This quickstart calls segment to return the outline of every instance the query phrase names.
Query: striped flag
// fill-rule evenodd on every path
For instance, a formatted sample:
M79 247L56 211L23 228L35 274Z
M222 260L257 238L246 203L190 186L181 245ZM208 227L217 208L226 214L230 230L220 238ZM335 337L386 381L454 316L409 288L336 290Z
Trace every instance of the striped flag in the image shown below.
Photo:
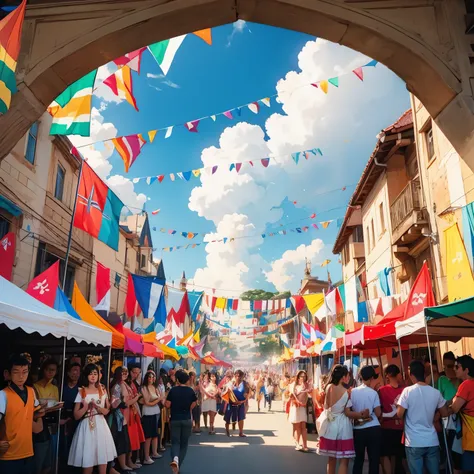
M49 113L53 116L53 120L50 131L50 135L73 135L90 136L91 109L92 107L92 94L96 76L98 70L94 70L89 73L71 85L60 95L55 100L48 108Z
M133 135L115 138L112 141L117 151L120 155L124 163L125 168L125 172L129 173L128 172L130 168L140 153L142 148L147 142L143 138L141 134L136 134L138 135Z
M116 96L120 98L125 100L134 107L137 112L138 110L136 100L133 94L133 85L131 71L130 67L126 65L107 78L104 82L112 91Z
M6 113L10 107L12 95L17 92L17 88L15 74L21 42L21 36L26 5L26 0L23 0L20 6L7 15L6 17L0 20L0 114Z
M126 66L140 74L141 62L141 58L142 54L146 49L146 47L141 48L126 54L123 56L112 61L120 68Z
M162 41L158 42L148 46L148 48L162 70L163 74L166 75L170 68L176 54L178 50L186 36L187 35L183 35L177 37Z

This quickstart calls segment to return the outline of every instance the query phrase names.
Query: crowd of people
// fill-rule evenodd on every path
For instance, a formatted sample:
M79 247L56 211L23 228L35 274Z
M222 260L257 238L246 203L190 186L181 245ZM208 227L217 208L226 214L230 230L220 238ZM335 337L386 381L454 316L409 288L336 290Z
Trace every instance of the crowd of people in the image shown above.
M317 420L318 436L318 454L328 457L327 473L334 474L339 463L338 474L344 474L348 472L349 460L353 459L353 474L362 474L364 463L367 456L369 474L399 474L409 472L413 474L448 472L458 473L474 471L474 359L467 355L456 358L452 352L447 352L443 358L443 371L439 372L436 364L414 360L410 362L408 379L404 381L399 366L390 363L380 375L374 366L363 366L359 372L359 382L357 386L347 367L343 365L334 365L321 390L311 388L307 383L306 374L298 374L296 381L290 387L290 420L297 428L300 418L295 414L304 402L301 393L312 394L314 403L320 414ZM301 436L305 440L297 430L294 441L299 444Z
M206 371L197 378L196 373L183 370L160 370L157 375L150 367L143 376L139 363L116 367L107 385L102 360L92 356L82 364L80 357L72 357L66 362L64 383L61 388L57 382L58 364L53 358L45 357L38 374L32 375L30 354L12 355L4 373L6 387L0 393L0 473L5 474L48 474L54 472L57 458L59 463L59 472L75 472L80 469L85 474L96 472L100 474L134 473L144 465L150 465L163 456L163 452L169 447L171 458L170 468L177 474L186 456L189 438L193 432L197 434L201 433L201 417L210 435L215 434L215 420L218 413L223 414L227 436L238 426L238 437L245 437L244 424L251 390L243 372L228 370L219 381L218 373Z

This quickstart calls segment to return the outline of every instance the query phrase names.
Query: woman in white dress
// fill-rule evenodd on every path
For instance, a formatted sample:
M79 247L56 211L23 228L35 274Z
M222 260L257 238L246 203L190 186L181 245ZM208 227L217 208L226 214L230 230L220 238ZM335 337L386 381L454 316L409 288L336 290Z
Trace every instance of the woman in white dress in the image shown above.
M309 452L307 445L307 429L306 425L307 421L307 404L309 393L313 390L308 383L307 373L303 370L300 370L297 374L295 382L289 386L290 400L289 420L293 427L293 434L295 441L297 451ZM302 444L300 444L300 439L302 440Z
M317 450L318 454L328 456L327 474L335 474L337 461L339 460L338 474L347 474L348 469L349 459L355 457L354 443L353 438L353 427L351 419L364 419L368 414L368 410L359 413L351 411L352 404L350 398L349 393L343 385L349 383L350 375L347 367L339 364L334 366L329 377L328 383L325 388L324 403L324 410L318 418L316 424L319 436L319 445Z
M209 423L210 427L209 434L213 435L216 433L214 429L214 422L217 412L217 397L219 393L217 382L217 378L215 373L211 373L209 376L209 381L207 385L203 386L202 390L203 398L202 405L201 409L203 414L209 414Z
M113 461L116 456L115 444L105 417L109 412L109 403L107 393L98 382L99 378L99 370L95 364L87 364L83 371L82 385L75 400L74 414L75 420L81 420L75 432L69 454L68 465L83 468L83 474L91 474L94 467L98 466L98 474L106 474L107 463Z

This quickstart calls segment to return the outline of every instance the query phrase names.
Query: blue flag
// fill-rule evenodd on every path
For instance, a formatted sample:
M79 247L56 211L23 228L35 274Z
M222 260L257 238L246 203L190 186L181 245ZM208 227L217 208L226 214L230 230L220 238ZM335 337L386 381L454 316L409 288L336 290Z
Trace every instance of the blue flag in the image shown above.
M141 276L133 274L132 275L136 298L145 318L154 318L155 324L159 323L165 326L166 320L166 310L163 296L163 289L166 281L156 276Z
M203 291L188 291L188 298L191 314L192 320L195 321L199 310L200 308L203 295Z
M54 309L61 312L66 312L71 316L76 319L81 320L80 316L77 313L62 290L58 287L57 289L55 302L54 303Z

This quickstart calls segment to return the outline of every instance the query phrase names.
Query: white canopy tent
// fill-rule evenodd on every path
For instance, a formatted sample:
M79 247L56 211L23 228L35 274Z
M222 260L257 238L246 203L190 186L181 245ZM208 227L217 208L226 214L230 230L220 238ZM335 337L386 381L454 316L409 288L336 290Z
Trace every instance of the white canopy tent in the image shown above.
M76 319L64 312L59 312L45 305L31 296L15 285L0 276L0 324L4 324L11 330L19 328L29 334L36 332L43 336L50 334L58 338L63 337L77 341L106 347L111 346L112 334Z

